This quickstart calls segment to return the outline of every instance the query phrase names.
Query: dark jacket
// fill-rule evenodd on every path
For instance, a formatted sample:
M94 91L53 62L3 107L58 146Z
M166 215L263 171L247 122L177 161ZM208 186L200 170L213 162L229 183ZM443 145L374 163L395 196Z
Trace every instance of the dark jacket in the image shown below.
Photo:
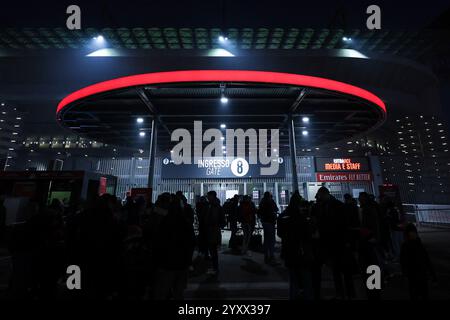
M312 234L310 225L306 215L306 209L288 207L278 218L278 234L282 240L282 246L281 257L285 262L286 267L291 268L295 268L309 266L312 262L313 258L312 247Z
M239 207L239 221L243 224L248 224L252 226L254 226L256 222L256 208L253 202L249 201L242 201Z
M402 223L399 211L398 212L397 208L392 206L393 207L387 207L386 209L386 213L390 229L394 231L402 231L401 223Z
M329 253L336 252L335 250L339 248L343 248L345 244L347 236L347 228L345 210L343 203L331 196L330 200L316 203L313 209L313 216L315 220L317 229L319 233L321 247Z
M257 213L262 223L274 223L275 225L277 218L277 213L279 210L275 202L270 198L263 198L261 202L260 203Z
M229 200L224 204L223 209L226 216L227 222L232 230L237 228L238 217L239 213L238 206L238 202L233 200Z
M168 270L183 270L189 267L191 263L195 244L195 236L193 226L189 218L184 213L182 207L173 202L169 208L167 216L163 217L158 228L154 246L154 255L156 266Z
M205 239L208 246L213 246L220 245L221 241L221 228L225 227L226 223L223 209L218 199L212 203L210 203L205 211L205 215L203 217L203 223L205 234Z
M402 246L401 250L400 259L402 269L402 273L406 276L411 279L426 279L430 275L435 280L436 276L427 252L420 239L418 237L417 239L405 241Z
M346 220L346 225L347 229L346 234L346 242L350 245L352 250L356 249L360 234L359 233L360 224L359 217L359 210L355 200L355 202L352 201L351 203L344 203L344 209Z
M381 240L380 223L380 217L379 213L378 208L374 203L369 203L361 207L361 228L363 232L363 238L374 238L377 240Z

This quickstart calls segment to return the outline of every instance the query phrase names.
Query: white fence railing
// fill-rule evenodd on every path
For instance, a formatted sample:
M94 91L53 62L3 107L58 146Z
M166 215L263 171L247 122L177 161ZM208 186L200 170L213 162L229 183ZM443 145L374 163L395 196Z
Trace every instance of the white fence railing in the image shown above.
M405 213L409 216L414 215L415 222L419 225L423 224L424 225L437 226L446 227L450 227L450 205L442 205L420 204L404 204L403 206Z

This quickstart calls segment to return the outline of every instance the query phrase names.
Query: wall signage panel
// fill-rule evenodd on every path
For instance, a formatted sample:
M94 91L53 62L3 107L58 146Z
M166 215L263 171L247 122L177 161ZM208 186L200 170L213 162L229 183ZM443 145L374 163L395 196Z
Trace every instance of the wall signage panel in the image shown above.
M261 175L261 168L270 166L258 163L256 164L249 164L247 159L239 158L223 158L219 157L203 159L197 163L175 165L170 157L161 157L162 164L161 179L174 179L191 178L191 179L218 178L281 178L285 176L285 166L283 157L271 161L278 161L279 165L278 172L274 175Z
M319 172L356 172L354 171L364 172L371 171L368 159L364 157L349 157L337 158L319 157L315 157L316 171Z

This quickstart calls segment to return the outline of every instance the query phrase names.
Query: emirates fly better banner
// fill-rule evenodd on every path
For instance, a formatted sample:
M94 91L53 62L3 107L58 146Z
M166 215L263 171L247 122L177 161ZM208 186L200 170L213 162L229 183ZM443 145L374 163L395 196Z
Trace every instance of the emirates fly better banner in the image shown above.
M346 172L342 173L332 172L328 172L330 173L316 173L316 180L319 182L341 182L362 181L371 181L372 177L370 173L350 173Z

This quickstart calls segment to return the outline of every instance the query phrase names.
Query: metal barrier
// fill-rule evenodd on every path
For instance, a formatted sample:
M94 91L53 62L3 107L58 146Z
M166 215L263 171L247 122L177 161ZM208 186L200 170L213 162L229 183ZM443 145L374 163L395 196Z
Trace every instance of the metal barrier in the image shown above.
M404 204L403 206L406 217L414 215L415 221L419 226L449 227L450 227L450 205L438 205L416 204Z

